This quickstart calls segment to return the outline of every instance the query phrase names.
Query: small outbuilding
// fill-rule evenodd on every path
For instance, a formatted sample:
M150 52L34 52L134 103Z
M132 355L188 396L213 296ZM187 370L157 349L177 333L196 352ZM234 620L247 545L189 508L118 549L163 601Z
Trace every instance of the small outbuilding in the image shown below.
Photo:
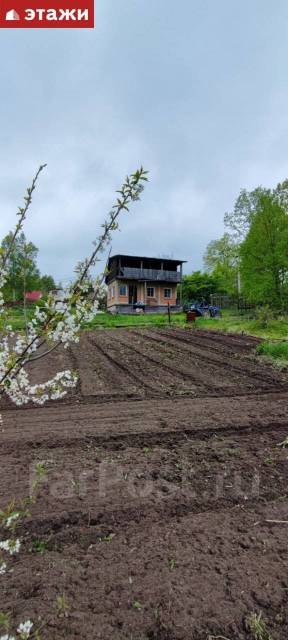
M25 298L27 302L36 302L41 299L42 295L42 292L40 291L30 291L32 292L28 292L25 294Z

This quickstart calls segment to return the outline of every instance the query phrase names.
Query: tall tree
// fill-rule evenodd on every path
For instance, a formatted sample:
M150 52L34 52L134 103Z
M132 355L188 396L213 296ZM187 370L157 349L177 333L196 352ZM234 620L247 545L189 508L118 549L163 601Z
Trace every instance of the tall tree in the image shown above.
M248 233L240 248L241 269L243 294L256 302L266 302L279 307L288 301L288 215L275 192L263 192L259 199Z
M246 236L248 232L254 215L257 210L259 200L263 194L270 194L269 190L263 189L262 187L258 187L249 193L246 189L242 189L234 205L232 212L226 212L224 218L224 222L230 233L234 237L235 242L240 243Z
M262 206L261 204L263 197L271 198L276 202L288 213L288 179L286 179L273 190L259 186L250 192L244 189L241 190L232 211L225 213L224 220L225 225L237 243L241 243L245 238L250 228L254 217Z
M47 275L43 275L40 279L39 284L40 289L43 294L48 294L51 290L56 289L56 285L54 280L52 276Z
M27 242L23 231L17 238L13 245L12 249L9 253L9 258L7 262L6 267L8 273L4 293L5 299L16 300L22 300L26 291L37 289L39 285L40 277L40 273L36 263L38 252L37 247L31 242ZM4 254L11 245L12 234L8 234L2 242L1 248Z
M219 239L212 241L208 244L204 257L204 264L207 271L217 279L221 288L228 293L233 295L237 293L239 262L239 247L230 234L226 233Z

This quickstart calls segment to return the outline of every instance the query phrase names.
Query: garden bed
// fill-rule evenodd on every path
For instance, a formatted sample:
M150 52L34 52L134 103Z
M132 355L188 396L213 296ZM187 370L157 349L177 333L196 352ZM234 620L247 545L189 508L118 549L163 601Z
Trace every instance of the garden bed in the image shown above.
M3 403L3 429L1 435L1 509L13 495L18 499L28 495L35 462L44 461L48 470L27 524L18 532L24 536L24 550L13 563L13 572L1 581L1 611L10 611L14 620L29 618L40 626L43 640L87 638L106 640L204 640L223 636L229 640L255 640L249 626L250 615L261 613L273 640L285 640L288 636L287 602L288 594L287 561L287 450L279 445L288 436L288 376L260 363L254 354L259 341L251 337L206 332L199 329L163 328L84 331L79 345L66 352L54 352L47 360L39 361L37 377L50 377L54 370L77 367L80 377L77 389L64 401L40 407L15 408ZM64 595L67 608L57 613L56 600Z

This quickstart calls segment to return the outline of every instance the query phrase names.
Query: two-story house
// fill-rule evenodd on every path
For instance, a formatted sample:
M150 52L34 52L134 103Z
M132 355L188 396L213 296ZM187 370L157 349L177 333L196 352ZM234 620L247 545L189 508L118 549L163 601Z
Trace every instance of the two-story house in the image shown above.
M181 299L177 295L177 286L182 282L182 266L185 261L179 260L120 255L114 255L109 260L106 281L108 287L107 298L107 310L113 313L130 313L141 307L147 312L162 312L166 310L169 304L172 311L181 310Z

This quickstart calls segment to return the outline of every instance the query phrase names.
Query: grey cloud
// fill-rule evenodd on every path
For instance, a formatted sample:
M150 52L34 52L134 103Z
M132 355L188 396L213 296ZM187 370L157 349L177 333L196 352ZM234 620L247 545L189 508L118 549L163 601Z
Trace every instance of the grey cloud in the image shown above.
M93 31L38 30L2 30L0 47L2 99L0 105L0 181L1 203L0 235L4 235L12 225L14 213L24 190L39 163L48 161L48 167L41 179L27 226L27 234L40 248L39 262L42 270L51 273L58 279L71 277L75 263L86 254L113 199L113 193L125 175L141 163L151 171L149 184L142 199L122 221L121 230L113 239L113 250L130 253L169 254L188 260L187 269L201 268L204 248L210 240L223 232L223 213L231 207L241 187L252 188L259 183L272 184L288 176L287 148L288 128L287 102L288 92L286 76L288 44L287 40L288 6L286 0L279 0L275 6L268 0L244 0L240 3L223 0L184 0L180 3L164 0L97 0L97 28Z

